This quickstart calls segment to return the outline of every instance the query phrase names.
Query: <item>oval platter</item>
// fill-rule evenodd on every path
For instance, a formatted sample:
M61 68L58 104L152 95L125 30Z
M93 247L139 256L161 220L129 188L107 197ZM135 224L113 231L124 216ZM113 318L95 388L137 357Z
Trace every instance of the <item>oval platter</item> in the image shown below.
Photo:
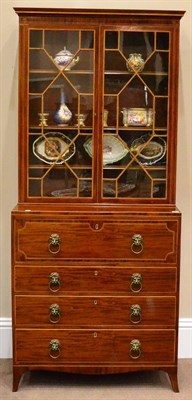
M104 165L111 164L117 162L126 156L128 152L128 149L126 148L126 144L115 136L110 134L106 134L105 136L104 134L103 149L103 163ZM84 147L86 151L89 155L91 158L93 155L93 149L92 138L90 138L84 143Z
M74 142L73 144L70 139L61 132L49 132L40 136L34 141L33 146L33 152L36 157L42 161L48 164L62 164L66 161L70 159L75 153L76 150Z
M130 149L133 154L137 153L137 158L141 164L145 165L149 165L149 166L154 164L161 160L165 155L166 153L166 141L160 137L154 137L149 140L151 136L147 135L143 135L143 136L133 141L131 145Z

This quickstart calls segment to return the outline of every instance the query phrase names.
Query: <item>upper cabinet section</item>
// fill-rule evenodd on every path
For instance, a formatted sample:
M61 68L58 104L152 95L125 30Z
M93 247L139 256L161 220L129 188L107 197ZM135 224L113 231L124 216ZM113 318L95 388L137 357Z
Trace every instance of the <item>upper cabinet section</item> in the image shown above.
M81 10L41 9L15 9L20 18L19 128L20 181L19 202L116 203L120 204L141 203L175 204L177 118L178 46L179 40L179 21L184 12L156 12L100 10Z

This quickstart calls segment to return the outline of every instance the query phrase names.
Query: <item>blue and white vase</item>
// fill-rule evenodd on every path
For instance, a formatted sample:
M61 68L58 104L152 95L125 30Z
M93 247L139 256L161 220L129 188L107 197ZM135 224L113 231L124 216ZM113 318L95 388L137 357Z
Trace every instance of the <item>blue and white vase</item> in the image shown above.
M57 124L67 126L72 117L72 113L69 109L65 103L65 99L64 92L63 88L61 88L61 94L60 105L57 111L55 112L54 117L55 120Z

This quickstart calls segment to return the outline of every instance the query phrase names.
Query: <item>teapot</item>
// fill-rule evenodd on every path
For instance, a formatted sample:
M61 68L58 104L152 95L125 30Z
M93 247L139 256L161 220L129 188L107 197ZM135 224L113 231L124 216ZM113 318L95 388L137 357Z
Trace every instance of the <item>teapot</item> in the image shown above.
M58 66L60 69L64 69L67 71L71 70L71 68L75 66L78 62L79 61L79 57L74 57L74 55L68 50L64 47L65 48L58 53L57 53L54 59L54 61Z

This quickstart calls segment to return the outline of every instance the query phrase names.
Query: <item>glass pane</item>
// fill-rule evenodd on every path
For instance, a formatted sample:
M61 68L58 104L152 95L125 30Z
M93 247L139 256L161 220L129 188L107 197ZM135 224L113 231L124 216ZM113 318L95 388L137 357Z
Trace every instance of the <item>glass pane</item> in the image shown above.
M152 32L128 32L124 31L126 32L120 32L120 49L126 58L128 58L130 54L135 54L133 53L141 54L144 59L148 58L150 54L154 51L154 33Z
M81 31L81 46L82 48L86 48L93 49L94 47L94 33L89 31Z
M157 32L156 39L156 48L160 50L168 50L169 48L169 33L167 32Z
M119 33L117 32L108 31L107 33L106 31L105 44L105 48L108 49L117 49L118 47L118 41Z
M43 31L39 30L31 30L30 33L30 47L33 48L33 47L36 48L41 48L43 45Z

